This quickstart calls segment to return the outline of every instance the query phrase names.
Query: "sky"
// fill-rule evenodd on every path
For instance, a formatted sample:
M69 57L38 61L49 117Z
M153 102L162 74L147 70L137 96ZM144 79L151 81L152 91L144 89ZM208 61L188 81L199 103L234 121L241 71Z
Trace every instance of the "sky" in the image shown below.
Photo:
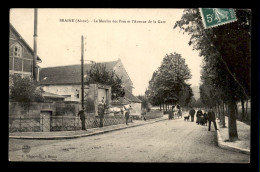
M173 29L175 22L181 19L183 9L93 9L55 9L39 8L38 13L37 54L43 61L38 65L42 68L47 67L80 64L81 54L81 36L84 35L84 59L97 62L114 61L120 58L134 86L133 95L143 95L146 89L154 71L160 66L165 55L176 52L182 55L191 71L192 78L187 82L194 86L199 86L200 78L201 63L202 59L197 51L193 50L188 44L190 36L182 33L179 28ZM27 8L25 9L17 9L15 8L10 10L10 22L16 29L29 45L33 48L34 16L34 9ZM68 19L73 19L73 22L69 22Z

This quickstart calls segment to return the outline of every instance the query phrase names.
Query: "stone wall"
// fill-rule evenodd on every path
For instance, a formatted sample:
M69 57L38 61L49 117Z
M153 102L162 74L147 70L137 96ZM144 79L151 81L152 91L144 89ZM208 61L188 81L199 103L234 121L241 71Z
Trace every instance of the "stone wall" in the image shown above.
M41 103L35 102L31 102L28 108L23 107L23 104L19 102L9 102L9 117L36 117L40 116L40 112L43 111L50 111L53 113L51 114L56 114L56 107L55 102Z
M81 103L81 86L80 84L76 85L43 85L42 87L44 91L60 95L68 95L71 97L66 98L65 101L73 101ZM87 100L88 97L94 101L94 114L98 116L97 111L98 102L101 101L102 97L106 94L105 99L107 99L109 104L111 101L111 87L106 85L96 84L92 84L88 85L85 85L85 93L86 97L83 99Z

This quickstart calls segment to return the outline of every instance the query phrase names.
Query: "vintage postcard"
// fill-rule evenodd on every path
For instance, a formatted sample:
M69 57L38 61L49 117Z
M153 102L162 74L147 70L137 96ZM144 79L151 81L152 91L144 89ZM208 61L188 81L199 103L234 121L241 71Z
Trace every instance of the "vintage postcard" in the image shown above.
M185 9L175 8L160 9L130 8L77 8L10 8L9 37L9 147L8 153L9 161L52 162L104 162L183 163L250 163L251 95L251 10L231 8L189 8Z

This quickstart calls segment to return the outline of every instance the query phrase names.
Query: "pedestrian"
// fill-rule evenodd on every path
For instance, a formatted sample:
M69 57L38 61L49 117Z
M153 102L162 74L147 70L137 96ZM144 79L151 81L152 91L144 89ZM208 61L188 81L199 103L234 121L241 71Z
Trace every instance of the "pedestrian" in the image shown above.
M190 111L189 110L189 114L191 117L191 122L194 122L194 119L195 111L192 107Z
M130 108L126 108L125 116L126 120L126 125L128 125L128 120L130 116Z
M105 109L104 104L101 100L101 102L99 102L98 107L98 115L100 120L100 124L99 127L103 127L103 123L104 113Z
M176 118L177 118L177 112L178 110L176 105L174 105L172 106L172 110L173 116L172 114L173 119Z
M203 114L205 120L205 124L207 127L208 118L209 120L208 112L206 112Z
M141 114L142 117L145 122L146 120L145 116L146 114L146 110L147 109L143 108Z
M177 111L178 115L178 119L180 116L182 119L182 113L180 105L177 105L178 113Z
M218 130L216 124L216 120L215 122L216 119L215 114L212 108L213 107L210 107L208 113L208 122L209 120L208 131L212 130L211 129L211 122L213 122L215 129L216 130Z
M196 114L196 123L199 124L200 124L201 120L200 122L202 114L201 108L200 107Z
M82 130L86 130L85 125L85 119L84 108L78 112L78 116L80 116L80 118L82 125Z
M173 108L169 109L168 116L169 114L169 120L172 120L173 118L173 109L171 109Z

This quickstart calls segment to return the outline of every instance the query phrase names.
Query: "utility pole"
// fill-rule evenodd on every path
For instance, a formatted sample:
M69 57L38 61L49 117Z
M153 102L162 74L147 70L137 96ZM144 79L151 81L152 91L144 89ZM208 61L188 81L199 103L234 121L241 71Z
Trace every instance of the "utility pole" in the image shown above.
M82 90L81 94L82 102L82 108L84 111L84 38L82 34L81 39L81 81L82 87L81 85Z
M36 65L37 57L37 17L38 13L37 15L38 11L36 7L34 10L34 36L33 34L34 38L34 50L33 65L33 79L36 83L37 81L37 69Z

